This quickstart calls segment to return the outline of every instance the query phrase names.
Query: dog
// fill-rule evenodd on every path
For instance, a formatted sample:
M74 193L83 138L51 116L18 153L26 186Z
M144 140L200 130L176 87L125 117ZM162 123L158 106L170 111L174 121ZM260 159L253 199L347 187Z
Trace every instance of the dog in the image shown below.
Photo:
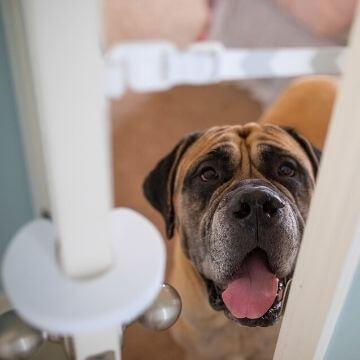
M188 135L182 139L168 155L161 160L146 178L143 187L145 197L164 218L168 238L176 238L174 265L170 281L179 290L183 303L182 316L172 330L175 340L184 348L189 359L266 359L272 358L284 302L284 290L293 273L315 185L321 153L309 140L292 128L263 121L243 125L215 127Z

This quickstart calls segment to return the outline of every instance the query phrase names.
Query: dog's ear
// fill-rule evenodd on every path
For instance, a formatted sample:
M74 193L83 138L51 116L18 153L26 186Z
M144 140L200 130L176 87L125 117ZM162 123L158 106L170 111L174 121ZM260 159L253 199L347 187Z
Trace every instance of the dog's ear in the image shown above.
M303 149L307 155L311 163L313 170L315 178L316 178L318 170L321 157L321 151L311 144L306 138L301 135L295 130L291 128L285 127L283 127L284 130L296 140Z
M177 168L181 159L185 152L201 135L201 133L192 133L181 140L169 154L161 160L145 179L143 186L144 195L153 207L161 213L165 221L167 238L172 238L174 232L175 216L173 202L174 185Z

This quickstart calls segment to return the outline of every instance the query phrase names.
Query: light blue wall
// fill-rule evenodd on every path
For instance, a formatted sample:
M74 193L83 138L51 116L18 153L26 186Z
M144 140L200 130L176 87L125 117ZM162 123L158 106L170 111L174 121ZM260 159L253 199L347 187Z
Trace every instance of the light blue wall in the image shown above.
M1 10L0 6L0 256L2 256L5 246L19 227L31 219L33 215L33 210L31 204L30 195L21 141L18 121L8 59L6 52L3 24Z
M360 263L359 265L350 290L338 321L326 355L326 360L360 360Z

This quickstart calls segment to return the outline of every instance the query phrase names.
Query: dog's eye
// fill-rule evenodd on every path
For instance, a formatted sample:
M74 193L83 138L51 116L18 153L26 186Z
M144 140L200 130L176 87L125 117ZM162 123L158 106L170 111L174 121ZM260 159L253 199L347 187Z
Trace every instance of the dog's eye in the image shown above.
M296 169L295 171L295 166L289 162L284 162L278 169L278 174L281 176L289 177L293 177L295 175Z
M214 169L210 167L203 168L200 174L201 180L205 182L212 181L212 180L216 180L220 177L219 176L215 169Z

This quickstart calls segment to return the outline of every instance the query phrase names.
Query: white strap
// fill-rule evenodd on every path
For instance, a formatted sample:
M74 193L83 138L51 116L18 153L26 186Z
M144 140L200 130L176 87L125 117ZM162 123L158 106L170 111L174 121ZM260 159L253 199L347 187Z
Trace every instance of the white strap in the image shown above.
M106 93L111 98L121 97L127 88L137 92L145 92L165 90L179 84L191 84L195 85L215 83L221 81L230 81L248 79L288 77L316 74L340 74L342 59L345 52L345 47L301 48L249 49L226 49L219 43L200 43L191 47L186 51L179 50L170 42L135 42L115 46L106 56Z

